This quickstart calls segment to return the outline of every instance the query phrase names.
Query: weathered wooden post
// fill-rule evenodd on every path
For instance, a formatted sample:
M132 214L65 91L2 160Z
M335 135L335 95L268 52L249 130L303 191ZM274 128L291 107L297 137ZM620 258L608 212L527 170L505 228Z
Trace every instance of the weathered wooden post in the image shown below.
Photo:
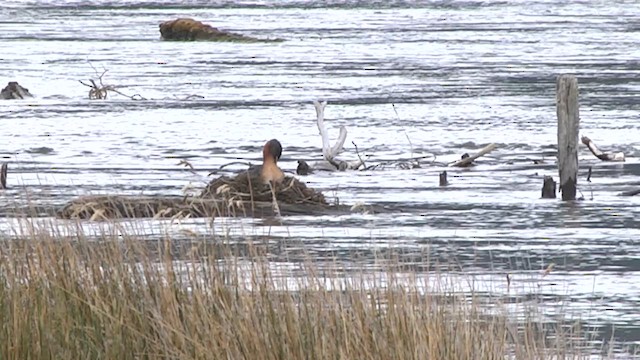
M542 196L542 198L556 198L556 184L552 177L551 176L547 176L545 175L543 179Z
M449 183L447 179L447 171L444 171L439 174L439 186L447 186Z
M7 163L2 163L2 165L0 167L0 190L2 189L6 189L7 171L8 166Z
M571 75L561 75L557 77L556 90L557 115L558 123L558 163L560 190L562 193L562 201L575 200L576 192L578 165L578 151L579 115L578 92L578 83L576 77Z

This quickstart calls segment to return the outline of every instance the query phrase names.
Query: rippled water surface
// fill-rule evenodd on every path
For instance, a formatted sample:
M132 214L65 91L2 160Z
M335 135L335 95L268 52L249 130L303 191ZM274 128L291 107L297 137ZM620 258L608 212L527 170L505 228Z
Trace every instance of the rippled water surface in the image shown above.
M231 239L272 237L274 262L285 262L303 252L321 262L339 260L354 267L369 266L378 252L396 251L419 271L428 269L427 260L458 264L460 272L475 277L482 291L525 298L531 291L541 293L549 316L568 310L608 338L613 327L620 342L640 345L640 262L639 199L618 194L640 187L638 120L640 112L640 3L633 1L286 1L168 2L166 1L6 1L0 4L0 85L17 80L36 96L33 100L0 102L0 157L10 165L9 189L0 193L0 212L5 216L27 202L57 206L80 194L182 194L186 185L202 188L211 172L232 161L260 162L261 145L274 136L283 143L282 169L294 173L298 160L320 160L321 148L312 100L327 100L326 123L333 138L342 124L349 130L343 160L357 159L353 141L370 164L426 156L420 168L405 170L392 167L366 172L320 173L300 178L343 203L397 205L397 213L319 217L288 217L281 226L267 226L260 219L226 223ZM581 130L603 148L625 152L626 163L602 163L581 146L579 183L581 200L573 203L539 199L543 175L556 175L555 77L566 72L579 76ZM177 17L193 17L220 28L256 37L287 39L280 43L250 44L161 42L157 24ZM440 189L437 176L447 162L494 142L499 148L469 169L447 168L451 185ZM138 102L115 94L105 101L90 101L82 83L105 69L104 84L118 85L123 93L148 98ZM142 226L152 238L167 231L167 223L151 221ZM182 224L195 232L207 230L206 221L194 220ZM186 159L196 168L196 176L177 163ZM15 220L5 219L0 228L8 233ZM557 266L544 278L542 272L552 262ZM509 290L504 279L508 272L514 278ZM585 180L588 167L594 169L590 184Z

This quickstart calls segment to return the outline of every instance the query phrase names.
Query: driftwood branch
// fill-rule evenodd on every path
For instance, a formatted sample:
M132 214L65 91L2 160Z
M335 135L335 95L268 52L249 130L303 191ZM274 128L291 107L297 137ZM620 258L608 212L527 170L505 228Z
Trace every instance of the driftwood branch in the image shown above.
M331 162L342 150L347 135L347 131L344 126L340 126L339 135L337 139L335 144L331 146L328 132L324 124L324 110L327 104L327 101L320 102L314 101L313 103L316 110L317 118L317 124L320 134L322 138L322 148L323 156L326 160Z
M497 148L497 144L491 143L480 150L480 151L473 155L464 157L461 159L449 164L448 166L459 167L465 167L471 165L473 161L489 153Z
M99 100L107 99L109 92L112 92L117 94L128 98L132 100L148 100L139 94L129 95L123 93L119 90L122 86L109 85L105 85L103 81L104 76L108 71L108 69L104 69L102 73L98 73L98 71L91 63L89 64L97 75L97 79L89 79L89 83L79 80L80 83L85 86L90 88L88 95L89 99L92 100L98 99Z
M316 163L314 166L310 166L311 171L316 168L320 170L338 170L342 171L347 170L356 170L363 166L364 162L361 157L358 161L351 162L343 161L337 159L338 154L342 151L347 135L347 130L344 126L340 126L339 135L334 145L331 145L328 132L324 124L324 110L328 102L313 101L317 117L317 126L322 139L322 151L324 160L332 167L328 167L320 163Z
M581 139L582 143L586 145L594 156L603 161L618 162L625 162L625 156L623 152L614 153L612 152L605 152L601 151L591 139L586 136L582 136Z

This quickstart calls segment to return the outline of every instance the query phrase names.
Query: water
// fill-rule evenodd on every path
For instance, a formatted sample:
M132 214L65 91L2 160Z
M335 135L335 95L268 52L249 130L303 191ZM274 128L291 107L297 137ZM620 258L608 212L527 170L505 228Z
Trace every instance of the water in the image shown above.
M431 267L425 259L458 264L464 276L473 276L481 291L523 299L534 291L542 296L548 317L560 312L582 318L586 325L599 328L604 341L614 327L619 342L640 345L640 267L638 198L617 195L640 186L640 141L636 135L640 101L640 4L634 1L367 1L189 2L182 6L170 1L7 1L0 6L0 85L17 80L37 97L33 100L0 102L0 157L10 162L9 189L0 194L0 210L5 216L13 206L33 202L58 206L81 194L182 194L186 185L201 187L210 179L206 174L233 160L259 162L261 145L275 136L285 145L281 168L294 173L297 160L320 160L320 143L312 100L328 100L326 123L333 138L342 124L350 131L342 159L357 159L352 140L371 163L429 155L421 168L405 170L388 167L380 171L314 174L301 179L344 203L386 204L399 207L398 213L319 217L290 217L280 226L268 226L261 220L227 221L229 236L239 242L271 235L273 262L285 265L307 254L321 263L339 259L349 268L374 267L375 254L396 251L419 272ZM554 162L556 138L555 76L568 72L580 77L581 130L601 147L626 153L626 163L602 164L581 145L579 184L583 200L572 204L539 199L543 175L557 175ZM158 23L182 16L193 17L218 27L251 36L288 39L281 43L260 44L160 42ZM438 188L438 174L445 163L494 141L499 148L470 169L449 169L450 187ZM104 83L118 85L125 95L139 94L149 100L135 101L113 94L108 101L88 101L88 89L80 84L105 70ZM141 225L152 239L176 227L158 221ZM206 220L192 220L179 225L195 232L206 232ZM177 163L184 159L196 167L196 176ZM551 263L557 264L550 274L542 278L543 270ZM592 183L585 182L588 167L593 167ZM1 225L5 231L16 221L8 218ZM506 289L506 273L513 277L510 289ZM546 159L541 166L532 161Z

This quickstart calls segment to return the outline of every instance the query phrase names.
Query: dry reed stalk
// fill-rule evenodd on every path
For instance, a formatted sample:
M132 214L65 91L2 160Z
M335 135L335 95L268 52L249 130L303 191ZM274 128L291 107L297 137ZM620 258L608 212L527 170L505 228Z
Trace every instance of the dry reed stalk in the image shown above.
M578 340L563 335L555 343L544 336L549 330L531 318L524 322L514 320L506 310L490 316L475 295L453 292L454 287L436 274L434 285L416 276L403 276L395 270L402 264L392 264L382 277L365 273L346 279L338 274L343 269L327 270L321 276L310 259L303 265L307 276L292 283L284 280L268 260L265 247L249 245L244 258L234 255L232 248L186 240L189 251L182 259L176 258L176 242L168 236L153 245L134 234L127 234L119 223L109 223L92 238L79 227L61 229L52 225L41 228L29 223L20 231L29 235L18 240L4 239L0 249L0 314L4 325L0 330L0 358L5 359L38 358L109 358L128 359L151 358L192 359L245 358L278 359L502 359L509 354L519 359L577 358L581 356Z

